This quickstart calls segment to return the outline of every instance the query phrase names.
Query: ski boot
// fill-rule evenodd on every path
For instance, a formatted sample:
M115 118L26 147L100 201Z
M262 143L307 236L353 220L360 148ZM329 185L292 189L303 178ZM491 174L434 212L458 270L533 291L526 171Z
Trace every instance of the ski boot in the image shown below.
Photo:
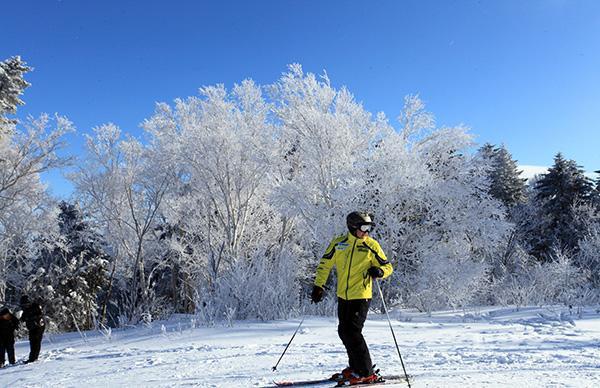
M366 385L376 383L383 382L385 381L381 375L379 374L379 370L375 370L371 375L365 376L360 376L354 373L352 375L349 379L345 380L338 384L338 386Z
M353 370L349 367L344 368L341 372L335 373L331 376L331 380L338 382L343 381L349 380L353 375Z

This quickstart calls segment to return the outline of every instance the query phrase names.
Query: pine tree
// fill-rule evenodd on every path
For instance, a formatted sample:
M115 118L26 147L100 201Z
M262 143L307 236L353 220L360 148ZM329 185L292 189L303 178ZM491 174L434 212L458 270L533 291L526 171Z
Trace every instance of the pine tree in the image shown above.
M592 196L593 194L593 201L592 201L596 206L596 207L600 208L600 170L594 171L594 173L598 175L595 181L595 186Z
M24 80L23 75L31 69L23 62L19 56L15 56L4 61L0 61L0 135L2 131L2 125L13 123L16 121L5 118L5 114L15 114L17 105L23 105L24 103L19 97L30 84Z
M560 152L554 157L554 164L535 185L535 196L547 221L541 223L538 231L540 239L538 244L533 247L533 254L540 258L548 257L552 249L575 249L582 235L581 221L575 215L574 206L590 203L593 188L591 180L584 175L584 171L574 160L565 160Z
M484 160L491 162L492 162L495 156L497 150L496 146L490 143L485 143L478 151L481 156L482 156Z
M59 234L54 240L45 242L46 248L41 251L36 263L37 270L30 276L26 286L27 291L43 303L52 328L59 331L69 331L77 329L90 329L98 313L98 296L107 283L107 258L98 235L93 232L89 224L85 222L80 211L76 206L63 202L59 206L60 212L58 216Z
M522 171L518 170L516 161L512 159L512 156L504 146L498 148L491 144L487 143L479 150L481 157L489 163L489 174L490 186L489 193L495 198L503 202L509 209L524 202L525 198L525 185L526 179L519 177Z

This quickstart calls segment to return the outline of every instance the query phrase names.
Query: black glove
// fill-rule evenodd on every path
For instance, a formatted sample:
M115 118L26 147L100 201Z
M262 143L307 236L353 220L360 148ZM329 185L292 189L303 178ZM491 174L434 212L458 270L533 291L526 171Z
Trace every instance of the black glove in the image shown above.
M317 303L319 303L323 298L323 288L320 287L315 285L313 288L312 292L311 297L312 302Z
M382 269L378 267L373 267L375 266L368 268L368 274L373 278L382 278L384 275L384 273Z

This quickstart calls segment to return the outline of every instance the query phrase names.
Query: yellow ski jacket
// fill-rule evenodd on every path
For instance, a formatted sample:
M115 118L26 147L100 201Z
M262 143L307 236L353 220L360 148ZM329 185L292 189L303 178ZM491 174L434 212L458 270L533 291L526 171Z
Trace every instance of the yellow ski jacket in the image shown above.
M364 239L360 239L349 233L333 239L329 245L318 266L314 284L322 288L326 282L332 267L336 266L337 278L337 296L345 300L362 299L372 299L372 279L367 272L369 268L373 266L381 268L384 274L383 278L389 277L393 270L378 242L367 235Z

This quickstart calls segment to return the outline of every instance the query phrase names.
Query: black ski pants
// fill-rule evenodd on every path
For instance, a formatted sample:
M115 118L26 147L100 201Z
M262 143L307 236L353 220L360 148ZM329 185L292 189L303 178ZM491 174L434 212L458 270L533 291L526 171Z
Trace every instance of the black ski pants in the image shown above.
M37 327L29 329L30 354L28 360L30 362L36 361L38 359L41 348L42 339L45 328L45 326Z
M373 372L372 363L367 345L362 334L362 330L366 319L371 299L344 300L338 297L338 321L339 319L338 332L339 336L345 347L348 355L350 368L361 376L370 376Z
M0 366L4 365L5 361L5 354L9 355L8 356L8 360L10 364L15 364L15 359L14 338L12 341L4 340L0 339Z

